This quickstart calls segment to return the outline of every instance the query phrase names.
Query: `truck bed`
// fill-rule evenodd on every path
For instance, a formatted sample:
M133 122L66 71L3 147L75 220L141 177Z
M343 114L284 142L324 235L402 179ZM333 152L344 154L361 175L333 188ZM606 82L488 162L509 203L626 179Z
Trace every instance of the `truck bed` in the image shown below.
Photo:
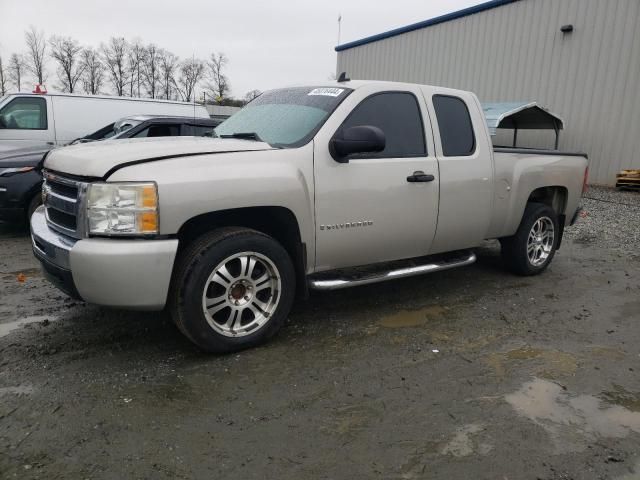
M557 150L538 149L517 147L518 148L508 147L494 146L492 150L496 153L530 154L539 155L566 156L579 156L587 158L587 154L582 152L572 152Z

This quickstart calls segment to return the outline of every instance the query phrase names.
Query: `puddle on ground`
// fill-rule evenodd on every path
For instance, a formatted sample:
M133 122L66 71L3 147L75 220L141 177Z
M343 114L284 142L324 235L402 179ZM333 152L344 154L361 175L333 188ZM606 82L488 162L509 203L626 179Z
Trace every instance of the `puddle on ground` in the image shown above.
M415 327L423 325L430 321L442 318L447 310L445 307L439 306L430 306L417 310L402 310L394 314L384 317L379 323L381 326L389 328L396 328Z
M430 464L432 464L434 456L439 455L446 455L461 458L467 457L475 454L483 456L488 455L493 449L493 445L477 440L481 436L485 429L485 425L481 423L472 423L457 428L453 436L448 442L438 441L426 441L417 447L414 452L410 454L404 463L401 467L402 474L400 478L404 479L425 478L425 472ZM413 442L408 442L409 447L414 446Z
M602 392L600 396L601 399L610 404L618 405L634 412L640 412L640 392L630 392L618 385L614 384L613 389L614 390Z
M53 316L47 315L41 315L39 316L32 316L21 319L16 321L5 323L0 323L0 338L8 335L14 331L23 327L26 325L34 323L42 322L46 320L50 322L56 321L58 318Z
M526 383L516 392L505 395L505 400L520 414L546 430L555 444L556 453L566 453L584 450L589 443L600 437L623 438L632 432L640 433L640 412L633 411L620 404L603 400L591 395L570 395L560 385L544 379L537 378Z
M477 442L473 437L484 430L485 426L483 424L475 423L458 428L454 436L439 452L444 455L451 455L455 457L465 457L477 453L481 455L487 455L494 447L487 443Z
M597 356L612 360L621 360L626 358L625 352L618 348L601 346L594 346L589 348L589 356Z
M553 378L557 376L574 374L577 368L577 361L574 355L556 350L552 350L529 347L528 346L504 352L496 352L487 356L487 362L494 370L497 377L504 377L511 363L533 360L537 361L539 366L538 375L545 378Z
M353 405L348 405L335 408L332 416L329 420L329 424L320 427L320 430L329 434L336 434L340 436L351 436L356 435L366 428L371 422L380 418L383 414L378 409L366 404L355 404Z
M0 387L0 397L7 394L20 395L29 395L34 392L34 388L29 385L21 385L23 386Z

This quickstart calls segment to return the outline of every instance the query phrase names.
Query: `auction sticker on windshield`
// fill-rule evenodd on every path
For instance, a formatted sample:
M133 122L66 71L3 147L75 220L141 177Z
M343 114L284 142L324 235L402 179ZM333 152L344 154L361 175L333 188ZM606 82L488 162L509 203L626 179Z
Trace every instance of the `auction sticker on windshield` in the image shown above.
M325 87L323 88L316 88L312 90L312 91L307 94L310 96L315 95L319 95L335 97L339 96L344 90L345 89L337 88Z

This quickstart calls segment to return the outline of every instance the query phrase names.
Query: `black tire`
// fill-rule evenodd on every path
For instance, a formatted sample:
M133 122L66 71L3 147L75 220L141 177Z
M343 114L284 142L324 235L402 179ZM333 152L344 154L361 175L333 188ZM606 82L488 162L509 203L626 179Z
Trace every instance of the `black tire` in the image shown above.
M274 239L260 232L251 229L230 227L209 232L197 238L182 251L176 261L168 305L171 316L178 327L191 341L204 351L215 353L228 353L256 346L265 342L273 336L284 324L291 309L295 295L296 281L292 260L286 250ZM255 331L244 333L240 336L228 336L216 330L209 322L214 320L206 316L203 307L203 294L210 285L210 276L216 267L229 258L242 252L254 252L269 260L279 274L280 285L274 311L269 314L262 325L255 327ZM221 295L231 298L231 288ZM275 292L271 291L268 297L270 301Z
M29 226L31 217L35 211L42 203L42 196L39 192L31 199L27 208L27 218L26 216L27 226L28 224Z
M502 255L506 268L517 275L528 276L539 274L545 270L551 262L554 256L558 242L558 236L560 232L557 215L553 209L544 204L531 202L527 204L521 222L515 235L500 240L502 248ZM553 226L553 236L550 249L545 259L535 259L537 263L533 264L528 253L528 245L529 235L534 225L539 220L546 221L543 219L549 219Z

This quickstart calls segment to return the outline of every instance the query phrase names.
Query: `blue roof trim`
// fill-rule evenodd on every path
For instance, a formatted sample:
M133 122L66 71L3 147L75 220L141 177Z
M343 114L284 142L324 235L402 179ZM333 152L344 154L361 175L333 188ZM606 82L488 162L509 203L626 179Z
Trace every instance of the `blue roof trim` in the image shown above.
M336 46L335 51L340 52L348 49L367 44L402 34L464 17L519 1L520 0L493 0L484 3L427 20L391 30L351 42Z

